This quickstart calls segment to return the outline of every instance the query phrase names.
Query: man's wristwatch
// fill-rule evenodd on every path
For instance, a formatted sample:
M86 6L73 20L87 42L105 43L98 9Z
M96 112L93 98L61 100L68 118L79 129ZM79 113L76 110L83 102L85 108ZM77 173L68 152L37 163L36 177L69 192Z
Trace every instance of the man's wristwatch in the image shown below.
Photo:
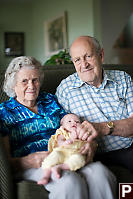
M114 123L111 121L107 123L107 126L110 130L111 131L107 134L110 135L113 133L114 127Z

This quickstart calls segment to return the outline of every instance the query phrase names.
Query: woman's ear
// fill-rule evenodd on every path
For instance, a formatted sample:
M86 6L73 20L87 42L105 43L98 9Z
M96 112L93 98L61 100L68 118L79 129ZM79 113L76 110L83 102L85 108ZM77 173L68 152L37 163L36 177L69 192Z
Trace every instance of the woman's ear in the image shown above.
M100 57L103 64L104 61L104 49L102 47L100 54Z

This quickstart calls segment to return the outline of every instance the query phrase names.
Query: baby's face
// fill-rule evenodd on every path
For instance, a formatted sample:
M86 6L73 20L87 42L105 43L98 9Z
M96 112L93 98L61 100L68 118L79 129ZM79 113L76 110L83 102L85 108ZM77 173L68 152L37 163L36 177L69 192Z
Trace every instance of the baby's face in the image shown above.
M66 115L63 121L63 122L62 126L67 130L71 132L71 131L76 130L79 123L80 123L80 119L75 115L74 115L68 114L70 115Z

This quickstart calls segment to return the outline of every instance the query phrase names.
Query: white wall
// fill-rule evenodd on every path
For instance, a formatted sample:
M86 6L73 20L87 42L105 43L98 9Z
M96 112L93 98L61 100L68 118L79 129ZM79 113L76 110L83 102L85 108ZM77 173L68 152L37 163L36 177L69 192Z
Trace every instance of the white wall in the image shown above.
M73 40L77 37L81 35L94 35L94 31L93 6L93 0L53 0L40 0L34 3L33 16L33 33L34 47L32 53L34 55L40 59L42 60L46 60L48 58L45 54L45 47L44 49L45 43L44 39L45 35L44 26L44 22L52 19L59 15L65 11L67 12L67 23L68 43L68 47L69 47Z
M9 31L20 31L25 32L25 55L29 55L34 56L38 59L43 63L45 62L47 58L45 54L45 47L44 49L45 44L44 37L45 37L44 24L45 21L52 19L59 15L65 11L67 12L68 48L71 43L77 36L82 35L94 35L94 30L93 7L93 0L41 0L23 1L13 0L15 1L5 0L2 4L0 0L0 66L6 67L12 58L5 57L3 52L4 48L4 32Z
M68 48L73 40L77 37L81 35L89 35L94 36L100 40L104 47L105 51L105 62L109 63L118 62L119 58L117 54L121 54L118 52L112 51L112 47L115 41L118 37L124 26L127 22L133 11L133 0L66 0L30 0L22 2L17 0L12 1L6 0L2 4L0 0L0 67L6 67L12 58L5 57L4 52L4 32L9 31L20 31L25 33L25 55L29 55L34 56L43 63L46 61L47 57L45 54L45 44L44 37L45 39L44 22L51 19L66 11L67 13ZM127 52L123 51L122 54L128 56L133 52ZM131 23L130 26L133 27ZM133 63L133 60L130 61Z
M124 55L127 56L131 56L132 52L127 51L127 53L125 49L119 49L121 50L115 49L113 49L113 46L116 40L119 36L125 26L128 22L129 19L133 12L133 1L131 0L101 0L101 30L102 40L105 51L105 62L108 63L119 63L124 62L123 58L121 61L121 57ZM131 58L128 59L130 60L129 62L131 62ZM126 58L126 64L128 61ZM133 59L132 62L133 64Z

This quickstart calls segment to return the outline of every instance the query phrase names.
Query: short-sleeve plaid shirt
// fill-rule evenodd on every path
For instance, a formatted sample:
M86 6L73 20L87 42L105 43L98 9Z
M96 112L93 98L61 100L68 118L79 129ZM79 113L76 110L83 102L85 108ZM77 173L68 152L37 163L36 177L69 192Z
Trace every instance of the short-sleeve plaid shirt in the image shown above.
M77 73L72 74L61 82L57 89L56 94L59 102L67 112L71 112L76 114L82 118L83 120L87 120L91 122L101 122L125 119L129 117L133 114L133 84L130 76L126 72L115 70L109 70L103 72L104 78L102 83L99 88L97 88L82 81L79 77ZM103 151L107 151L116 150L122 148L126 148L130 146L133 142L133 138L126 138L119 136L113 136L103 136L99 141L99 150L103 152Z

